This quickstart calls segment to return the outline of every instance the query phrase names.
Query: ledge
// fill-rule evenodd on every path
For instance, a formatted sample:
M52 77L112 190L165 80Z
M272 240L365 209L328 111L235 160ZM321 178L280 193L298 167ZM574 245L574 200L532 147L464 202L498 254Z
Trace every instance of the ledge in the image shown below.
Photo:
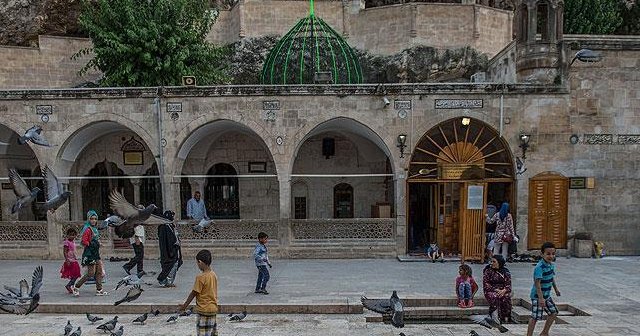
M236 85L185 87L104 88L35 89L0 90L0 100L46 100L69 99L101 99L154 98L159 96L164 98L189 97L278 96L336 96L340 98L349 96L388 95L432 95L436 94L445 95L475 94L482 95L501 93L504 89L504 94L533 94L554 93L563 94L568 92L564 87L520 83L516 84L488 83L403 83L401 84L370 84L348 85Z
M596 50L623 50L636 51L640 50L640 35L564 35L564 42L573 50L577 50L585 48Z

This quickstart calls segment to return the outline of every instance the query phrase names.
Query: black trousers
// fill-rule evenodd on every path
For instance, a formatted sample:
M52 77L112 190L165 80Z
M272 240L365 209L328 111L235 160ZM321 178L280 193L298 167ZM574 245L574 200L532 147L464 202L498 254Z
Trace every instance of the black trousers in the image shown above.
M136 244L132 244L134 252L134 257L127 263L123 266L130 271L135 265L138 273L139 273L143 271L144 249L144 245L141 243L137 245Z

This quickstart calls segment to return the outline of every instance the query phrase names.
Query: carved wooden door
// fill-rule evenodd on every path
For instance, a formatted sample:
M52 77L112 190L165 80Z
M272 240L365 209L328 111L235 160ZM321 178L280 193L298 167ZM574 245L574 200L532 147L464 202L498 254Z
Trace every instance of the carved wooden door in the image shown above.
M459 233L460 237L460 249L463 260L473 260L480 261L484 260L485 238L485 227L486 223L485 219L486 199L486 183L464 183L461 189L460 216L461 220Z
M557 248L566 248L567 244L568 195L568 178L557 174L549 173L545 173L536 176L530 179L529 186L528 247L528 249L538 249L545 241L553 242Z

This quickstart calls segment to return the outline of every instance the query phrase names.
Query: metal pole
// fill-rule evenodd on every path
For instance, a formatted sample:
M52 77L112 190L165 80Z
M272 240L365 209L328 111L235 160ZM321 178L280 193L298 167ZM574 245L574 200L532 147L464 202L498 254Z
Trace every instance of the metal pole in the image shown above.
M163 137L162 126L162 116L160 104L161 99L160 98L161 87L159 87L156 92L156 96L154 99L154 109L157 116L158 138L158 156L159 160L158 165L158 170L160 178L159 180L161 188L161 192L163 201L163 208L166 203L167 197L166 187L164 181L164 176L165 172L164 165L164 159L162 141Z

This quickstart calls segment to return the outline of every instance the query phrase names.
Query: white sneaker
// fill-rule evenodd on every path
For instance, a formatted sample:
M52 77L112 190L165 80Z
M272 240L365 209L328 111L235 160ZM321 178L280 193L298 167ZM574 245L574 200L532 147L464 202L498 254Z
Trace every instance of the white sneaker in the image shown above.
M97 290L95 295L98 296L104 296L108 295L108 292L101 290L98 291Z
M79 290L77 287L73 286L72 289L72 295L78 297L80 295Z

